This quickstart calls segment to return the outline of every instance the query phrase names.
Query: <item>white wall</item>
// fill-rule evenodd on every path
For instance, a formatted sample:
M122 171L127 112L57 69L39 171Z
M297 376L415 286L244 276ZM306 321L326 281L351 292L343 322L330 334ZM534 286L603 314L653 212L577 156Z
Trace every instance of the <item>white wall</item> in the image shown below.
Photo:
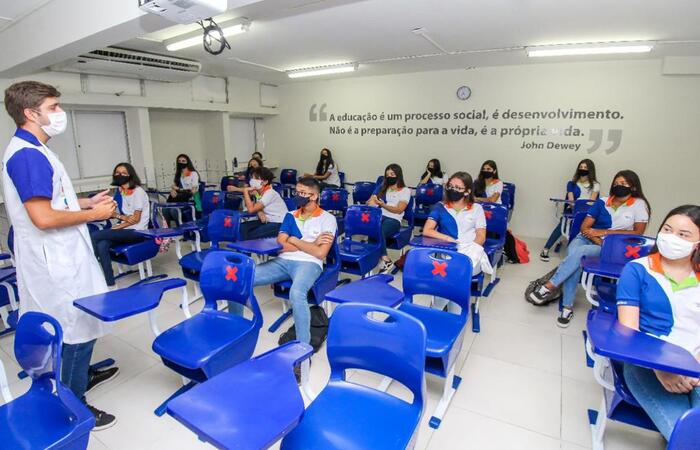
M549 198L562 196L567 179L572 175L579 160L590 157L596 164L605 195L615 171L629 168L638 172L653 209L652 224L648 233L653 235L665 213L674 206L689 202L698 203L697 172L700 161L700 146L696 131L700 120L700 76L661 76L661 60L642 61L542 64L358 78L285 85L281 87L281 104L278 116L266 120L267 153L283 166L309 171L315 166L320 148L328 146L349 180L374 180L388 163L395 162L402 164L408 184L415 185L429 158L438 157L449 171L464 170L476 175L483 160L495 159L503 179L517 184L517 203L512 225L515 234L545 237L555 224ZM585 110L621 111L623 119L591 120L586 119L496 120L491 115L497 108L501 114L509 108L517 111ZM329 128L336 125L343 128L432 127L445 128L447 135L427 136L371 136L330 134ZM381 113L458 113L486 109L489 119L396 121L380 120ZM538 127L546 128L580 128L584 136L499 137L501 128ZM327 115L377 113L377 120L345 122L310 121L310 107L317 103L316 114L324 102ZM594 129L601 129L607 139L609 129L623 130L621 144L616 151L606 155L607 141L591 154L586 151L593 144L589 139ZM523 141L536 143L579 144L578 150L522 150ZM455 92L463 84L472 88L472 97L466 101L457 100ZM451 128L465 125L474 128L477 135L451 135ZM497 136L481 135L483 125L497 130Z

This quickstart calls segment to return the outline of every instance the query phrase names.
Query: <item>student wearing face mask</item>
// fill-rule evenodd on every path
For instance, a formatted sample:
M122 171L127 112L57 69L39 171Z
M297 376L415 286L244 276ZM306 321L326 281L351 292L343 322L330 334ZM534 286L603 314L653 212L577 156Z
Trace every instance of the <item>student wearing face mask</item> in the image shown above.
M331 151L327 148L323 148L320 153L320 157L314 174L305 173L303 177L312 177L321 183L321 189L330 188L337 188L341 185L337 166L333 159Z
M610 190L610 196L598 200L590 209L582 224L580 233L569 243L567 256L560 264L551 279L530 294L530 301L536 305L544 305L556 298L561 288L563 296L563 308L557 320L557 325L564 328L568 326L573 316L573 308L577 287L582 273L581 260L583 256L599 256L603 239L610 234L643 234L649 220L651 209L644 195L639 177L633 170L622 170L615 175Z
M397 164L391 164L386 167L382 184L375 193L368 200L367 205L379 207L382 209L382 234L384 237L382 244L381 253L382 265L380 269L380 273L391 273L395 267L394 263L388 255L385 244L387 238L399 231L405 210L411 198L411 193L409 188L405 185L402 168Z
M448 179L443 200L432 208L423 230L423 236L443 240L457 244L457 251L468 256L472 262L474 275L482 272L493 273L493 269L483 247L486 237L486 223L485 216L482 206L474 202L472 190L473 182L472 178L467 172L457 172Z
M183 202L194 201L196 212L201 212L201 200L199 190L200 176L188 155L184 154L180 154L176 159L176 169L170 194L166 202ZM178 214L174 208L162 209L163 216L168 224L177 226Z
M118 196L119 211L115 211L113 218L117 223L110 228L92 232L91 236L94 252L101 265L107 285L111 287L115 286L115 282L110 253L111 247L126 244L140 242L145 239L135 232L147 229L150 218L150 204L148 195L141 185L141 181L132 165L124 162L119 164L114 168L112 185L117 187L119 195Z
M567 190L566 199L570 201L580 200L595 200L599 197L600 185L597 181L595 165L591 159L584 159L578 164L577 169L571 181L567 183L566 192ZM545 245L540 255L540 259L545 262L549 262L549 251L559 240L562 236L561 230L562 222L567 219L562 217L559 224L555 227ZM570 206L566 205L565 210L571 210Z
M255 239L278 236L277 235L284 218L288 211L286 204L280 195L272 188L271 184L274 177L273 173L269 169L262 167L254 168L251 174L251 178L249 182L250 186L245 188L243 192L245 205L247 212L253 214L257 214L258 220L245 222L241 226L241 235L243 239Z
M487 160L482 165L477 179L474 185L475 199L478 202L489 202L501 204L501 197L504 186L502 181L500 181L497 166L495 162L491 160Z
M700 205L684 205L670 211L658 232L656 246L648 256L632 261L623 269L617 288L617 298L618 320L621 324L684 348L700 361L700 252L698 248L700 241ZM625 364L623 369L625 382L637 401L649 416L665 439L669 440L677 420L688 410L700 407L700 379Z
M444 181L444 174L442 171L440 161L437 159L431 159L428 163L426 167L426 171L422 174L418 185L428 184L443 185Z

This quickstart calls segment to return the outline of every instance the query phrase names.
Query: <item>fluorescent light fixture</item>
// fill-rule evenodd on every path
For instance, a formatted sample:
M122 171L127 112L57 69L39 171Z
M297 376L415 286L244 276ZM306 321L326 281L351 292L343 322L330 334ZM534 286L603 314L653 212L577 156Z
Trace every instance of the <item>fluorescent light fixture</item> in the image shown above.
M345 64L343 65L327 66L289 71L287 73L289 78L297 78L326 75L344 73L356 71L358 66L357 64Z
M654 42L613 42L609 43L572 44L526 47L528 57L574 56L593 55L619 54L634 53L646 53L651 51L654 46Z
M187 37L174 38L166 43L166 49L169 51L175 51L202 44L203 39L201 30L198 30L194 35L190 33L186 35ZM250 27L250 22L243 23L239 23L234 25L220 26L224 37L228 37L244 33L248 31Z

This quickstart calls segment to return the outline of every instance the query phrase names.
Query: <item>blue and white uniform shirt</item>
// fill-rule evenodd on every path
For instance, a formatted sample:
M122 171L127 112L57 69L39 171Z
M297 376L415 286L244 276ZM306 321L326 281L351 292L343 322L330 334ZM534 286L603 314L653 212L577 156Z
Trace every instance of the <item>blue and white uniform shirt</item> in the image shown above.
M640 198L631 197L623 204L616 208L612 204L614 196L598 199L591 207L587 213L587 217L593 217L595 221L592 228L603 230L633 230L635 223L647 223L649 220L648 208L646 202Z
M454 208L453 204L449 202L440 202L432 208L428 218L437 223L437 231L458 240L461 243L468 243L473 242L476 236L476 229L486 229L486 223L484 211L481 205L474 203L460 210Z
M307 242L313 242L323 233L330 233L335 236L337 229L337 222L335 216L322 209L318 206L309 218L303 219L301 215L301 209L288 212L285 216L279 231ZM312 262L317 264L322 267L324 261L298 249L298 251L292 252L282 252L279 257L284 259L298 261Z

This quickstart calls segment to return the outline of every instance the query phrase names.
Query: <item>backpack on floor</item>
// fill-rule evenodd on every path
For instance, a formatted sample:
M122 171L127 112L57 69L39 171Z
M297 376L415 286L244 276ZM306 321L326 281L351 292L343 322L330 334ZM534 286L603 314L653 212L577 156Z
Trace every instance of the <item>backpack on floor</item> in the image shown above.
M328 333L329 319L324 309L317 305L312 305L310 308L310 328L311 340L310 344L313 348L314 353L318 352L326 339ZM289 329L280 336L278 341L278 345L282 345L285 343L296 339L295 325L292 325Z
M529 262L529 250L526 243L514 236L515 244L515 250L520 264L525 264Z
M524 296L525 300L530 303L536 306L545 306L550 303L559 301L561 297L561 291L556 297L552 299L548 302L543 304L537 304L533 303L530 297L531 293L537 290L548 281L549 281L554 274L558 268L555 268L543 276L529 283L525 291Z

